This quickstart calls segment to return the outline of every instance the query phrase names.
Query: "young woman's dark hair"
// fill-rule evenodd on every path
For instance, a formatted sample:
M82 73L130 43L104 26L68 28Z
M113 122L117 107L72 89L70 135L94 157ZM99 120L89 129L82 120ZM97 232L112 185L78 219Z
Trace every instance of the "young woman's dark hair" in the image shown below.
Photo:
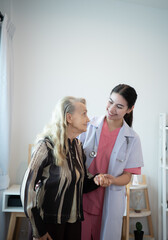
M134 88L128 85L124 84L120 84L118 85L112 89L111 93L110 94L110 95L114 92L119 94L126 100L128 104L128 108L132 108L132 105L133 107L135 103L137 98L137 94ZM133 118L133 111L129 112L131 113L125 115L124 118L127 123L130 127L132 126Z

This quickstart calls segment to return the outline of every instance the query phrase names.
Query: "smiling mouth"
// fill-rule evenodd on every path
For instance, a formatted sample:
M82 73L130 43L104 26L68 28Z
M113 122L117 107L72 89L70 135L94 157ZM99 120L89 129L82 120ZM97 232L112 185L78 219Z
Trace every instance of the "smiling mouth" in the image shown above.
M112 114L108 112L108 115L112 117L118 115L116 114Z

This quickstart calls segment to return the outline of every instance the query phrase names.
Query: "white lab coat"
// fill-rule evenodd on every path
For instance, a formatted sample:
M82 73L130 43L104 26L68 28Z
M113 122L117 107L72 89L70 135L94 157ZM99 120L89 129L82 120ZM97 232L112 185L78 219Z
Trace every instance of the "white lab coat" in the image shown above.
M120 130L113 149L110 159L109 164L108 173L114 176L120 176L125 168L134 168L143 166L143 160L140 140L139 137L132 128L129 127L125 121ZM120 240L121 238L122 221L126 205L125 200L125 186L118 186L112 185L107 187L105 191L102 220L101 233L100 240ZM90 121L88 125L87 132L82 133L79 137L80 140L83 144L84 151L86 155L86 165L88 169L94 158L92 158L88 155L94 150L94 147L97 152L102 126L103 126L104 116L98 118L94 118Z

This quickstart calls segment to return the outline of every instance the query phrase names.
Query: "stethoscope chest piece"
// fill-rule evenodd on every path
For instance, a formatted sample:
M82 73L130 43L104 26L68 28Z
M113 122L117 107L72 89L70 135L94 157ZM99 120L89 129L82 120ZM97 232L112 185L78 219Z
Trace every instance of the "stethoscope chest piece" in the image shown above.
M94 158L95 156L96 158L97 154L95 151L92 151L90 154L89 153L90 157Z

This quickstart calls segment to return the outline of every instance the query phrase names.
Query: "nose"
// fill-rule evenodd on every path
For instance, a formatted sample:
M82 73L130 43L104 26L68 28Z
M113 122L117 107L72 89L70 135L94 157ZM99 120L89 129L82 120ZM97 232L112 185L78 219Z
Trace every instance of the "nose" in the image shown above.
M110 112L112 112L116 110L116 106L113 104L111 104L108 109L109 109Z
M87 123L91 121L90 120L88 116L87 117Z

